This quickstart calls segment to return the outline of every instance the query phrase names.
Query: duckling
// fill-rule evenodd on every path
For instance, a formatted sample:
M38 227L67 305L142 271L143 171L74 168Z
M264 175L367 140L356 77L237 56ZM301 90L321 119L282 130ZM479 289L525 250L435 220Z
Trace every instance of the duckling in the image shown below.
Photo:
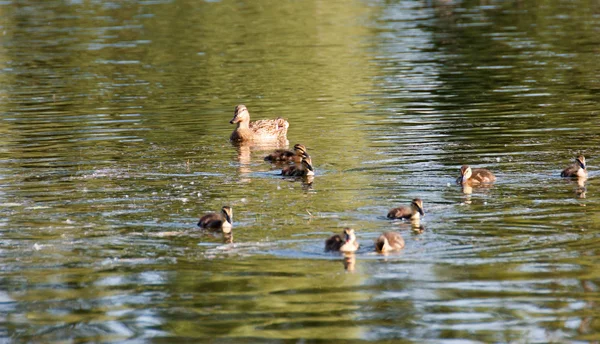
M574 161L576 162L566 168L561 172L561 177L568 177L587 178L588 174L586 167L585 157L583 155L579 155Z
M339 235L334 235L325 241L325 251L355 252L359 248L359 244L356 238L354 229L349 228L345 228L342 233L343 237Z
M295 144L293 152L289 150L282 149L278 149L264 158L265 161L268 161L273 163L278 162L289 162L294 161L294 156L301 156L303 152L306 153L306 147L301 144Z
M495 181L496 179L492 172L487 169L477 168L479 169L473 169L467 165L463 165L461 168L461 176L457 179L457 183L459 184L472 183L470 184L490 183Z
M279 117L279 118L272 120L262 120L250 122L250 115L245 105L239 105L235 107L234 116L230 122L231 125L237 123L237 128L231 133L230 140L234 142L265 141L272 140L280 140L287 141L286 137L289 124L285 119Z
M392 219L404 219L419 220L420 216L424 216L423 203L421 199L417 198L414 198L409 206L403 206L396 208L390 210L387 215L387 218Z
M405 242L400 233L394 232L385 232L379 236L375 243L375 247L377 252L383 253L402 249L405 245Z
M294 165L287 166L282 170L281 174L284 176L314 176L314 169L312 165L312 161L310 156L306 153L302 153L302 155L295 157ZM300 162L297 162L299 158Z
M221 229L225 232L230 232L232 225L232 208L228 206L223 206L220 214L214 213L210 213L205 215L201 217L197 225L202 228L216 230Z

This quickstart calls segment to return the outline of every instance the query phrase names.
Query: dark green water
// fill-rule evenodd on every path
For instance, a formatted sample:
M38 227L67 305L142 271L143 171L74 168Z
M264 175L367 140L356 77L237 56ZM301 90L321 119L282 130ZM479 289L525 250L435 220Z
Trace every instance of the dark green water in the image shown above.
M600 5L593 1L280 1L32 1L0 1L0 337L2 342L198 342L314 342L328 340L422 343L531 343L600 342L600 214L597 152L600 147ZM307 145L317 171L312 185L279 177L277 169L261 160L268 150L234 147L228 142L234 105L246 103L254 119L284 117L290 122L289 141ZM227 204L234 208L233 243L194 227L199 216ZM464 191L454 183L462 164L491 168L499 178L493 187ZM362 247L350 258L323 252L324 239L348 225L356 229ZM387 210L417 197L424 199L423 233L413 232L408 223L387 221ZM402 252L385 256L375 255L373 241L382 231L400 230L407 243ZM579 152L586 155L591 176L583 187L558 176Z

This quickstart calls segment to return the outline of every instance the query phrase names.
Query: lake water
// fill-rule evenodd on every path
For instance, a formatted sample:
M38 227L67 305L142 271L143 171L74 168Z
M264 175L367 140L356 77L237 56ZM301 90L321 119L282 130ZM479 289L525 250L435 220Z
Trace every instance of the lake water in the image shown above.
M2 342L262 342L320 342L324 340L419 343L535 343L600 341L600 207L597 151L600 147L600 5L593 1L356 0L310 1L266 0L240 1L39 1L0 1L0 336ZM290 121L289 142L306 144L317 172L312 184L279 176L279 169L262 160L273 147L233 147L229 142L234 105L246 103L254 120L281 116ZM231 239L196 228L200 215L220 209L224 204L233 207L234 234ZM355 228L362 248L350 257L323 252L324 239L348 226ZM464 190L454 183L463 164L492 169L499 179L492 187ZM386 220L388 209L421 197L426 212L418 232L407 222ZM375 253L373 241L382 231L401 231L407 246L402 252L383 256ZM579 153L586 156L591 176L582 186L558 175Z

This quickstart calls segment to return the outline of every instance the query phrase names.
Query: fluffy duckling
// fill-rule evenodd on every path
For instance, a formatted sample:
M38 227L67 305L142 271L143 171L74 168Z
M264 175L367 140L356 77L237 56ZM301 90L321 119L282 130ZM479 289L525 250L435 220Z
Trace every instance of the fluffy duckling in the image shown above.
M342 236L338 235L334 235L325 241L325 251L353 252L359 248L359 244L356 238L354 229L349 228L345 228L343 231Z
M281 175L285 176L314 176L314 169L312 165L312 161L310 157L305 152L300 156L295 158L294 165L288 166L282 169ZM300 159L300 162L297 161Z
M587 173L586 166L585 158L582 154L575 159L575 163L574 163L566 168L561 172L561 177L569 177L586 178L588 175L588 171Z
M231 133L230 140L234 142L267 141L272 140L282 140L287 141L286 137L289 124L286 120L279 118L272 120L262 120L250 122L250 115L245 105L239 105L235 107L234 116L230 122L230 124L237 124L236 129Z
M405 242L400 233L394 232L385 232L381 234L375 242L375 247L377 252L383 253L402 249L405 245Z
M221 229L225 232L231 231L232 223L232 208L228 206L223 206L220 214L214 213L210 213L205 215L201 217L197 225L202 228L216 230Z
M473 184L490 183L495 181L496 179L492 172L487 169L480 168L474 169L467 165L463 165L461 168L461 176L457 180L457 184L466 184L468 183Z
M294 151L283 149L278 149L273 152L265 157L264 160L274 163L277 162L289 162L294 161L294 157L300 156L304 153L308 154L304 145L300 144L296 144L294 147Z
M417 198L414 198L409 206L403 206L396 208L391 209L387 214L387 218L392 219L404 219L419 220L421 216L424 216L423 203L421 199Z

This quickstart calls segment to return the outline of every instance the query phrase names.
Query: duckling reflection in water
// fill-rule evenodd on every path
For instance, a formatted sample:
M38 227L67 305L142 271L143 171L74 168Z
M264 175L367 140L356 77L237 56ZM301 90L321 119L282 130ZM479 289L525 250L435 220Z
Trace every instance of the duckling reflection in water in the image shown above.
M294 151L290 151L285 149L278 149L273 152L265 157L264 160L273 163L294 162L296 157L300 157L304 154L308 155L307 151L305 146L301 144L296 144L294 147Z
M232 244L233 242L233 232L231 231L227 232L223 232L223 243L226 244Z
M467 184L470 185L476 185L495 182L496 178L492 172L487 169L480 168L474 169L467 165L463 165L460 170L461 176L457 178L457 183L463 185Z
M379 236L375 242L375 247L376 251L381 253L385 253L393 251L400 250L405 247L405 242L400 233L394 232L385 232Z
M345 270L349 272L354 272L356 264L356 258L354 253L350 253L344 253L343 261L344 267Z
M414 198L409 206L403 206L396 208L391 209L388 213L387 216L388 219L410 219L411 221L418 222L421 216L424 216L423 203L420 198Z
M224 233L231 232L232 224L232 208L228 206L223 206L220 214L214 213L210 213L205 215L201 217L197 225L201 228L215 230L221 229Z
M230 124L237 124L236 129L231 133L230 140L233 142L246 142L269 141L279 140L280 141L287 141L286 137L289 124L286 120L279 118L272 120L261 120L250 122L250 115L248 110L245 105L239 105L235 107L234 116L230 122Z
M331 251L346 252L354 252L359 249L359 244L356 238L354 229L349 228L345 228L343 231L342 236L338 235L334 235L325 241L325 251L327 252Z
M574 178L583 179L587 178L588 174L586 167L586 163L584 155L579 155L575 160L575 162L566 168L561 172L561 177Z
M312 161L310 156L306 153L302 153L300 157L300 163L296 160L294 165L290 166L286 166L281 173L284 176L294 176L298 177L305 176L314 176L314 169L312 165ZM295 158L298 159L298 157Z

